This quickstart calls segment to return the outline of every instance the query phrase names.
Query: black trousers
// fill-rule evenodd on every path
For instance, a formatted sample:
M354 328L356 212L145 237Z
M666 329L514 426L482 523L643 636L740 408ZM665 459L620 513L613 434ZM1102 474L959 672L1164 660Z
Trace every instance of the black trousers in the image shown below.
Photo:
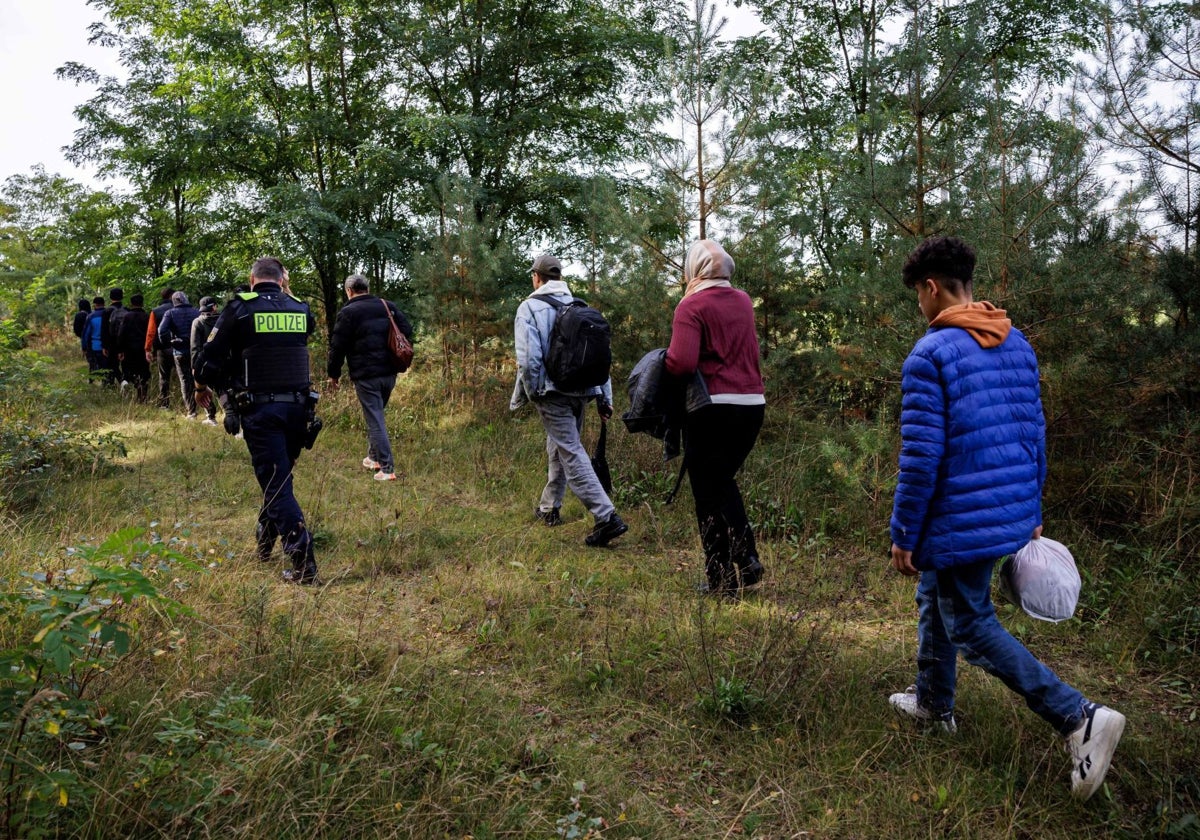
M125 352L120 364L123 379L129 382L135 387L138 401L145 402L147 398L150 373L150 365L145 359L143 352L140 348Z
M700 536L706 559L706 571L711 585L720 585L732 580L735 568L745 568L757 555L755 539L735 477L755 443L764 419L765 406L713 404L688 414L685 427L685 455Z
M256 477L263 492L263 500L259 515L257 534L261 551L265 543L268 558L276 536L281 537L283 550L296 569L303 569L308 562L315 566L311 536L307 530L302 510L293 493L293 468L301 452L306 435L307 407L294 403L268 403L253 407L241 414L242 430Z

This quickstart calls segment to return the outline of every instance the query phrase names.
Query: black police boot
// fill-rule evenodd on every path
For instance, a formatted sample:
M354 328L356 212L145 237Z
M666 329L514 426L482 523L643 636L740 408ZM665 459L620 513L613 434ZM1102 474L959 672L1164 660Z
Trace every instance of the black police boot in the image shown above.
M283 572L284 581L307 585L319 585L315 555L311 538L308 534L301 531L302 539L296 539L297 531L290 534L284 542L286 553L292 564L292 568Z
M270 562L274 547L278 537L278 532L274 524L269 520L260 519L256 526L256 534L257 552L260 560L264 562Z
M317 572L317 568L310 545L310 549L298 558L293 560L293 568L283 572L284 581L306 585L316 585L320 583Z

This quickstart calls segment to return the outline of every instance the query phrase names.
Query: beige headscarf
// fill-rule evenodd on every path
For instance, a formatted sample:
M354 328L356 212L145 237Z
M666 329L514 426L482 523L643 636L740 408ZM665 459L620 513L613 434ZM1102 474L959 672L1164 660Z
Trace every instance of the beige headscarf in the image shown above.
M709 288L731 285L730 279L734 269L734 261L716 240L702 239L694 243L688 251L685 262L684 278L686 286L684 298Z

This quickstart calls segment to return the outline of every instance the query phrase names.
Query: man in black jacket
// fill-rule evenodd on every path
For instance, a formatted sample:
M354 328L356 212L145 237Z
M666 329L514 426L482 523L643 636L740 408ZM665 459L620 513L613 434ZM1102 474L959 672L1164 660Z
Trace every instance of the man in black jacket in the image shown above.
M394 460L386 425L385 410L397 380L388 345L392 318L405 336L412 340L413 329L407 317L393 304L370 294L368 280L361 275L355 273L346 279L344 288L349 301L338 311L331 338L327 369L329 391L337 391L344 361L348 362L349 374L361 405L368 432L368 452L362 463L364 468L375 471L374 479L380 481L396 481Z
M143 307L144 299L142 294L133 294L130 300L130 306L117 326L116 344L117 356L120 364L123 381L129 382L135 389L138 402L145 402L147 398L150 368L143 351L145 334L148 326L150 315Z
M106 372L106 380L108 384L115 385L119 379L120 371L120 364L118 356L117 337L121 322L127 312L123 304L123 290L119 288L111 288L109 295L109 305L105 308L102 320L101 339Z

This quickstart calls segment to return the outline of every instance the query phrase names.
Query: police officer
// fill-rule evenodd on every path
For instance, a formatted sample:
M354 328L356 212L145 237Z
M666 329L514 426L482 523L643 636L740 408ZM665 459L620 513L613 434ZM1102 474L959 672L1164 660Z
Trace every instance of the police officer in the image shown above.
M310 432L316 395L312 393L307 341L316 324L308 305L288 295L280 288L287 271L276 258L261 258L251 266L250 291L240 293L224 308L194 363L196 399L205 409L214 397L208 386L220 391L231 390L256 476L265 496L255 532L260 560L269 561L277 539L282 537L282 549L293 567L283 573L285 580L309 585L318 583L312 539L293 493L293 468L302 448L311 445Z

